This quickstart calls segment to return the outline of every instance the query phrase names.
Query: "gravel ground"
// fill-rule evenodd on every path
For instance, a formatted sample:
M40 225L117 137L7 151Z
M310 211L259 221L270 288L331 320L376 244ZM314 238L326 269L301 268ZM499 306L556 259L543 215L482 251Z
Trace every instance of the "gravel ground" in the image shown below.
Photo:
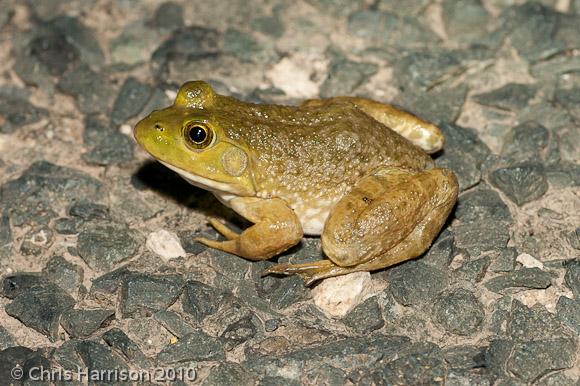
M0 143L0 379L2 384L50 384L33 380L32 368L105 370L166 368L181 371L195 369L196 383L207 385L255 384L268 385L329 384L580 385L580 188L580 1L456 0L303 0L207 1L171 2L115 0L1 0L0 5ZM179 84L191 79L207 79L220 93L255 102L296 103L304 98L358 95L391 102L439 124L447 137L446 149L435 161L456 171L461 187L460 199L444 230L424 257L370 275L364 296L359 296L345 317L333 317L315 305L316 290L306 289L299 278L260 277L260 272L274 262L252 263L193 242L194 235L218 236L206 223L206 214L218 215L238 227L247 226L208 193L188 185L173 173L151 160L132 140L131 129L138 119L157 107L168 105ZM320 256L319 240L307 239L277 261L303 261ZM173 250L160 257L155 239L167 240ZM14 380L11 368L22 368L24 380Z

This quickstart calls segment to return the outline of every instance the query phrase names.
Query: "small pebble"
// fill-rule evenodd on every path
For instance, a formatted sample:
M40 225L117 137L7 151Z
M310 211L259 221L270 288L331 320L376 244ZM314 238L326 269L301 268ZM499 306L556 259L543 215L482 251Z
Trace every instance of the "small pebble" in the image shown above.
M323 311L329 315L335 317L343 317L353 308L364 300L365 295L369 293L371 285L371 276L369 272L355 272L350 274L325 279L312 290L313 299L315 304Z
M518 255L516 259L517 262L521 263L524 267L529 268L535 268L544 269L544 267L543 263L532 256L526 253L521 253L523 254Z
M159 256L166 261L180 257L185 257L186 253L182 246L178 237L175 233L163 229L150 233L147 238L146 245L148 249Z
M278 329L278 327L279 321L276 319L267 319L265 323L265 330L268 332L272 332Z

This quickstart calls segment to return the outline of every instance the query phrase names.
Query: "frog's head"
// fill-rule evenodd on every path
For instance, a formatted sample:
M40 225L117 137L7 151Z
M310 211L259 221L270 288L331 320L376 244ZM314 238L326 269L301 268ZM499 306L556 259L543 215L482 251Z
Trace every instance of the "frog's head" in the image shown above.
M249 196L255 193L250 170L250 159L248 151L243 145L227 137L212 113L216 108L222 97L214 92L210 85L201 81L193 81L184 84L180 89L173 105L164 109L153 111L150 115L139 122L134 129L134 135L138 143L155 158L195 185L211 190L216 190L242 196Z

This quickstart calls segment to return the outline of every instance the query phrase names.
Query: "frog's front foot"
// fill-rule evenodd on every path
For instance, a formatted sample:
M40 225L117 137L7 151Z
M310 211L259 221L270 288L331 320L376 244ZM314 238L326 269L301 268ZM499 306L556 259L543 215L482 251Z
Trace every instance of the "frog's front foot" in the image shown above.
M227 227L226 225L220 222L217 218L211 217L208 220L210 224L217 231L226 238L226 239L231 240L237 239L240 235L236 232ZM213 241L206 239L202 238L198 238L197 241L204 243L204 241Z
M238 234L214 218L209 219L210 224L220 233L228 239L224 241L218 241L205 238L197 238L196 240L204 245L252 260L264 260L282 252L299 242L303 234L300 222L293 211L281 199L263 199L252 197L242 197L231 200L232 208L255 224Z

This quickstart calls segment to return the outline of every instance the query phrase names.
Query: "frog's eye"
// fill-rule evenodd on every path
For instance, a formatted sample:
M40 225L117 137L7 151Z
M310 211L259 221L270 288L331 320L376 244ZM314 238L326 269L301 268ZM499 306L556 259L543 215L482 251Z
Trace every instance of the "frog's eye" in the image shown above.
M212 143L214 135L211 129L202 124L195 122L188 122L184 127L184 136L188 144L195 149L202 149L208 146Z

